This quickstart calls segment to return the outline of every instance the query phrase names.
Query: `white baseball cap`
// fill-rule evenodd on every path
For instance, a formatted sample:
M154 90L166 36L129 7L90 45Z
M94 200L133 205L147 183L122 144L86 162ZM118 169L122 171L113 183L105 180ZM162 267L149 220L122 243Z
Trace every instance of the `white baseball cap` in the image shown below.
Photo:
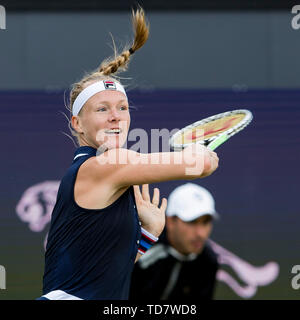
M187 183L180 186L173 190L169 196L168 200L168 204L166 212L166 216L176 216L182 220L187 222L192 221L202 216L206 215L210 215L214 218L218 218L218 214L215 209L215 202L213 197L210 192L206 189L196 184L192 183Z

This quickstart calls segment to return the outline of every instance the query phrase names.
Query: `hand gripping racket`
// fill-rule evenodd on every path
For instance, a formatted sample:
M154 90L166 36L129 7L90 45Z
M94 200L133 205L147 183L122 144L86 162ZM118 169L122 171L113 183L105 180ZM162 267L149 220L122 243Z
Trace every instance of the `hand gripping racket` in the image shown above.
M175 133L170 139L169 144L174 151L179 151L185 148L192 143L199 143L207 146L210 150L214 150L234 135L245 128L253 119L253 114L248 110L243 109L239 110L235 110L226 112L209 117L189 125Z

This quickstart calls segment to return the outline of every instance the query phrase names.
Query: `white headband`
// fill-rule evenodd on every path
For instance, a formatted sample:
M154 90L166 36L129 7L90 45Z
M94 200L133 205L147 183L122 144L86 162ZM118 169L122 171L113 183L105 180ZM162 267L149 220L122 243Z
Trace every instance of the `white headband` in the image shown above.
M127 96L125 90L123 86L117 82L116 82L109 80L104 80L92 84L87 87L78 95L73 104L72 112L74 116L77 116L82 108L89 98L90 98L97 93L102 91L109 90L114 90L122 92L126 97L127 99Z

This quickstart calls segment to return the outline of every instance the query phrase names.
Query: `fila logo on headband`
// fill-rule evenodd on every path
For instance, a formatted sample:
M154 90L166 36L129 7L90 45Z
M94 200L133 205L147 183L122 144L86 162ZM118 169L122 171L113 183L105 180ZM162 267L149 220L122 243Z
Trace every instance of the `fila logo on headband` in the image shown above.
M105 89L114 90L116 90L117 89L115 83L112 81L105 80L103 81Z

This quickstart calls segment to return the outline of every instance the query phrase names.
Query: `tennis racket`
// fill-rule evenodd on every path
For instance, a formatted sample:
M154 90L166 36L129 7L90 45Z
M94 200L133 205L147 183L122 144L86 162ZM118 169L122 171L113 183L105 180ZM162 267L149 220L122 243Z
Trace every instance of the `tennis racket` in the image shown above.
M230 138L243 129L252 121L253 117L252 113L248 110L242 109L240 110L234 110L211 116L187 126L177 132L171 137L169 142L171 147L174 151L179 151L194 143L198 143L202 144L211 150L214 150Z

